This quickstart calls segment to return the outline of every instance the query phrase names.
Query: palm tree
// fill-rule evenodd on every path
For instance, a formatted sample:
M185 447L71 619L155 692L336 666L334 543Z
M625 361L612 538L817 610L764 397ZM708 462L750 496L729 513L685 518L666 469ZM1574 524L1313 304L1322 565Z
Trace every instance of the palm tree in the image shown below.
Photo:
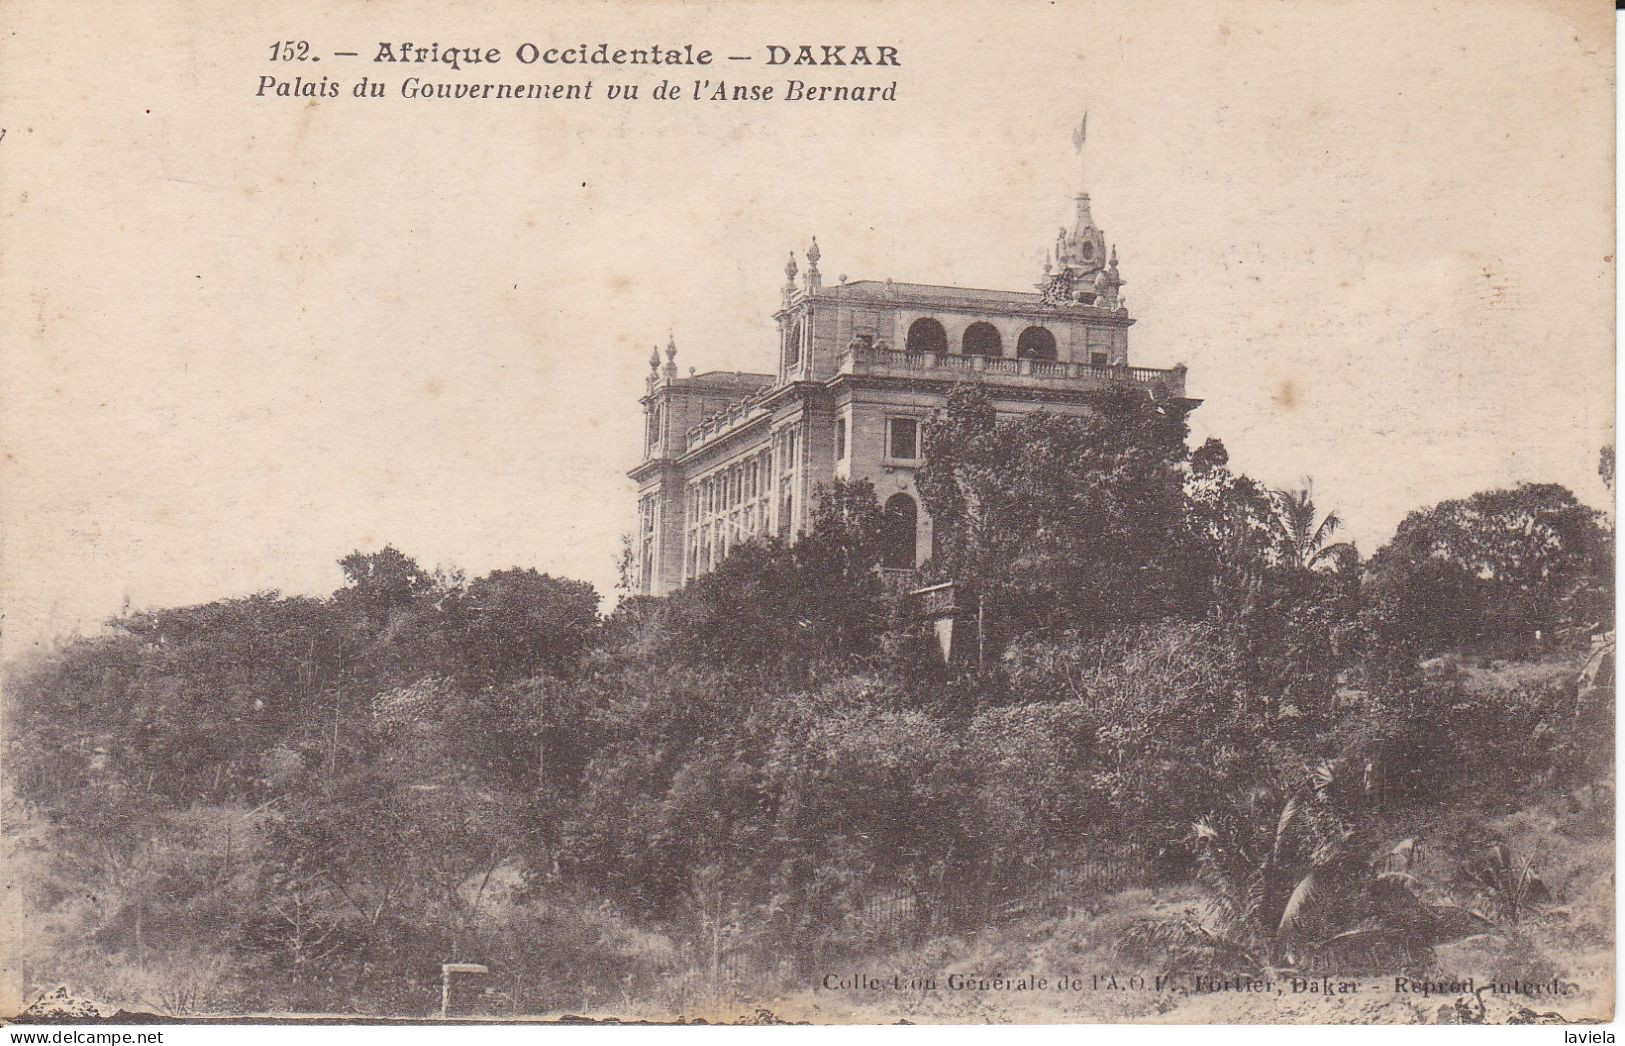
M1269 788L1254 789L1225 813L1195 822L1189 841L1197 859L1197 879L1210 903L1206 925L1186 923L1181 929L1207 952L1237 964L1265 972L1317 957L1328 959L1342 949L1384 941L1402 951L1425 947L1429 917L1413 891L1409 874L1376 868L1370 860L1377 826L1366 805L1370 798L1337 762L1324 762L1308 770L1307 779L1284 798Z
M1347 557L1354 553L1354 546L1347 542L1332 542L1333 538L1342 525L1341 517L1334 511L1328 511L1316 525L1318 511L1313 501L1310 485L1306 482L1302 488L1295 490L1280 490L1272 492L1273 519L1277 535L1292 562L1301 569L1313 570L1327 563L1334 569L1340 569Z

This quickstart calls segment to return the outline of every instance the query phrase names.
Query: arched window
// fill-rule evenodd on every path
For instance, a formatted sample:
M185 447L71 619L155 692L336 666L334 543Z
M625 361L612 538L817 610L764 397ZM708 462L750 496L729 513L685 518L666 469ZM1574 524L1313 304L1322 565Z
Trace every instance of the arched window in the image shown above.
M915 559L917 523L917 508L914 499L907 494L899 493L891 497L884 506L885 526L885 536L882 557L883 566L888 569L912 569L916 566Z
M801 344L803 337L803 326L799 320L793 325L785 346L784 356L786 370L793 368L799 363L801 351Z
M913 353L930 353L939 355L947 353L947 341L946 332L941 323L934 319L927 317L918 319L911 325L908 331L905 345L906 351Z
M969 325L962 338L962 354L998 357L1002 355L1002 339L997 329L990 323L978 321Z
M1017 341L1017 358L1024 359L1054 361L1057 356L1056 338L1047 328L1032 326L1023 331Z

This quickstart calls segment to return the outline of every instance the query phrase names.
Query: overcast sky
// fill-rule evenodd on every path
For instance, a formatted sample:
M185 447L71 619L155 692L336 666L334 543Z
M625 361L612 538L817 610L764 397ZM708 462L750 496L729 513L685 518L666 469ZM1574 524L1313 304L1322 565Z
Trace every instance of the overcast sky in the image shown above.
M1596 3L968 5L642 5L617 20L605 6L477 5L279 5L275 18L237 5L63 5L24 0L4 41L3 258L5 599L9 648L89 628L119 608L182 604L265 589L324 594L340 584L339 557L390 542L424 563L481 572L518 565L591 580L610 601L620 533L631 526L640 396L650 348L675 333L680 367L770 370L784 255L818 235L824 276L1030 289L1078 184L1069 131L1087 104L1093 214L1120 251L1136 365L1189 365L1196 439L1221 436L1238 468L1276 486L1307 478L1368 554L1412 508L1519 480L1554 480L1603 505L1595 462L1613 422L1612 15ZM896 104L718 104L648 99L657 70L593 71L595 81L642 84L638 103L357 101L347 95L356 78L570 82L583 74L513 62L461 72L370 63L382 39L500 47L663 40L759 58L676 72L676 81L899 83ZM771 70L759 59L769 42L897 45L899 70ZM347 96L317 101L253 97L259 75L337 77ZM271 41L309 38L321 65L270 66Z

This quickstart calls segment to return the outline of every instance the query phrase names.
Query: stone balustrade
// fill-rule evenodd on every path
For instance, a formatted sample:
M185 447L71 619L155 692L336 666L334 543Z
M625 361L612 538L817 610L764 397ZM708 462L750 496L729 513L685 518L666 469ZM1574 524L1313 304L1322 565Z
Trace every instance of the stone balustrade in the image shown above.
M722 410L709 414L698 424L690 428L686 434L686 449L692 450L748 422L755 420L763 414L760 404L772 390L772 386L767 386Z
M1165 398L1184 398L1187 371L1183 365L1168 369L953 354L913 353L882 348L854 346L840 352L836 360L838 373L851 375L916 376L946 380L982 379L994 384L1036 387L1059 385L1100 389L1118 381L1132 383ZM710 414L686 432L686 450L693 450L762 416L762 402L773 389L766 387L720 411Z
M918 376L956 380L963 377L980 376L994 382L1021 385L1060 383L1090 387L1103 387L1115 382L1129 382L1176 399L1185 395L1186 367L1166 369L969 355L914 353L860 346L846 348L836 359L840 373L859 375Z

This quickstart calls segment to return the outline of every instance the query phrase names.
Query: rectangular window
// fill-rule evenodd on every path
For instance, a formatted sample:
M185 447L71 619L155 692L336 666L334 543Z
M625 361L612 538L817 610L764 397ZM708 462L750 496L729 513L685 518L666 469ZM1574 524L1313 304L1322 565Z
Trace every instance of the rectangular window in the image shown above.
M657 508L653 496L644 496L639 503L639 524L640 536L638 573L641 590L646 593L652 592L652 579L654 566L656 521Z
M890 418L888 422L888 457L893 460L910 461L917 460L919 456L919 421L913 418Z
M1103 367L1108 365L1108 355L1103 352L1093 352L1091 355L1091 365L1099 367Z
M844 460L847 454L847 436L848 418L844 415L836 418L835 439L835 459L839 461Z

